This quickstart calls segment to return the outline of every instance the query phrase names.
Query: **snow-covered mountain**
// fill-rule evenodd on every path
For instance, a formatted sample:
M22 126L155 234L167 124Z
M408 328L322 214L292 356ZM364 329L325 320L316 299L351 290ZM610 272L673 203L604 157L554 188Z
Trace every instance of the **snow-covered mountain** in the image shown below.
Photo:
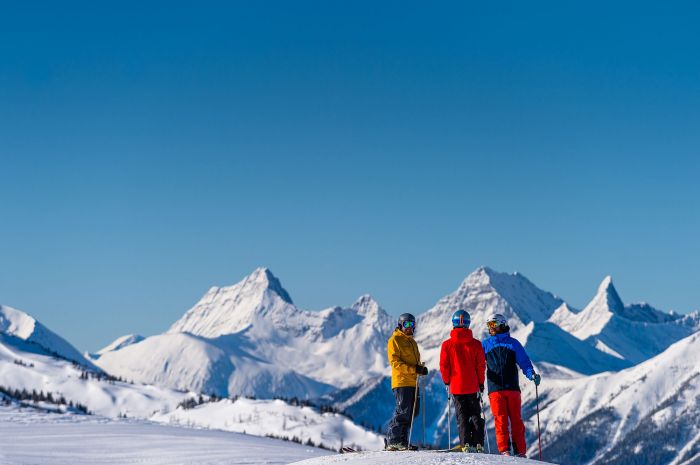
M700 349L700 333L696 333L674 344L661 354L629 369L614 373L605 373L590 377L544 407L542 413L544 454L547 459L559 463L584 464L692 464L700 463L700 367L698 356Z
M416 338L418 342L426 347L435 347L450 335L452 313L458 309L465 309L471 315L471 324L475 337L480 338L487 334L486 321L494 313L501 313L508 319L511 330L516 331L531 322L545 322L557 308L564 303L560 298L540 289L519 273L499 273L487 267L480 267L469 275L454 292L442 298L430 309L420 315L417 322L419 329Z
M111 417L125 415L146 418L158 410L173 411L179 403L187 394L150 385L133 385L129 383L109 379L98 373L91 372L66 360L54 357L41 350L37 350L37 345L7 333L0 332L0 386L13 390L42 391L56 397L62 396L69 402L83 405L96 414Z
M585 341L600 350L620 359L636 364L648 359L662 352L673 343L691 334L698 329L678 315L661 312L646 304L624 305L613 284L612 278L608 276L601 283L596 294L589 304L581 312L576 312L569 308L562 306L553 314L549 320L577 338Z
M180 424L186 426L244 432L254 435L291 439L296 438L331 447L342 441L364 449L380 447L381 440L377 434L355 424L346 416L330 412L322 413L313 408L289 404L284 401L239 399L205 403L187 410L181 405L185 400L202 398L197 392L180 391L149 384L132 383L109 377L100 370L94 370L57 355L54 344L48 349L32 341L21 338L16 334L25 336L28 325L37 323L32 317L22 312L5 308L5 315L0 333L0 410L5 403L21 415L22 411L38 413L49 411L56 417L63 417L58 412L65 412L67 423L83 408L100 417L115 419L125 417ZM112 345L114 350L125 349L135 344L136 337ZM175 337L196 338L182 332ZM44 333L56 335L42 326ZM100 351L105 355L112 351ZM43 342L53 342L52 338Z
M578 384L585 383L589 376L609 371L618 371L632 366L634 362L612 353L608 346L617 347L616 342L610 342L606 345L576 336L558 325L566 314L575 317L580 314L560 299L540 289L519 274L499 273L487 268L479 268L465 279L456 291L443 298L432 308L418 317L416 337L423 356L432 372L426 381L426 397L428 405L427 435L433 443L445 444L446 400L444 388L437 372L440 342L448 337L451 327L450 318L454 309L463 308L470 312L475 337L482 337L486 329L485 321L488 316L496 312L505 314L513 328L512 334L522 342L545 381L540 388L540 400L545 404L560 397ZM696 319L692 316L683 317L658 311L647 305L624 306L612 285L608 278L585 311L614 308L619 314L607 319L630 333L630 340L626 340L628 354L639 344L638 352L656 355L681 337L694 332ZM372 379L359 386L338 392L331 397L359 421L380 428L391 414L392 397L389 378L380 379ZM533 384L521 378L526 419L534 414L535 394ZM580 324L578 330L597 332L599 320L593 318L586 324ZM634 339L635 331L644 331L638 341ZM607 330L605 334L615 335L614 330Z
M360 297L351 307L333 307L317 312L298 309L275 275L262 267L233 286L212 288L165 333L145 338L130 335L118 339L90 357L94 364L113 375L145 384L182 400L183 390L223 396L248 395L262 399L298 397L327 402L349 413L357 424L380 428L389 420L393 406L385 344L396 323L368 294ZM513 335L521 341L544 379L539 391L542 413L554 408L564 411L560 400L583 385L606 378L638 368L672 350L672 344L700 329L700 313L681 315L662 312L647 304L625 305L608 277L604 280L591 302L582 310L574 309L561 299L539 288L519 273L500 273L483 266L469 275L456 289L418 317L416 339L431 373L425 380L426 438L431 443L446 445L446 392L437 371L440 343L449 336L452 312L462 307L472 315L472 328L477 339L485 335L487 318L494 313L503 313L509 320ZM34 355L62 364L46 376L60 380L69 363L46 356L53 354L74 362L76 355L59 342L72 346L21 312L1 307L0 328L6 350L10 348L4 364L0 363L0 382L30 368L9 361L33 347ZM566 414L552 413L553 424L560 424L558 430L547 426L549 455L561 457L571 453L576 462L580 448L566 450L567 435L578 434L587 421L586 410L596 422L604 408L587 401L577 411L573 421L566 425ZM158 402L167 400L158 418L193 424L212 417L210 427L219 427L214 404L188 411L175 411L170 395L149 393ZM116 383L121 391L104 391L104 411L113 414L127 407L117 399L132 396L129 406L143 395L129 391L131 385ZM524 414L532 440L534 417L534 386L521 378ZM90 399L90 387L77 388L69 383L70 391ZM25 378L27 387L48 382L42 377ZM327 434L340 423L329 420L321 429ZM220 418L227 430L238 427L224 416ZM632 417L638 414L634 410L621 412L625 415ZM240 404L223 408L232 411L242 408ZM150 404L129 410L143 412ZM51 383L57 390L65 381ZM647 402L641 395L634 402ZM422 426L416 433L422 438Z
M91 358L98 358L105 353L113 351L122 349L128 346L142 341L144 338L143 336L135 334L131 334L129 335L121 336L111 343L98 351L94 354L90 354Z
M416 338L421 348L423 356L430 368L438 369L441 342L448 338L451 327L451 315L457 309L466 309L471 317L471 328L476 338L482 339L488 336L486 320L495 313L503 314L508 320L513 336L519 339L532 355L533 360L563 367L581 374L591 374L609 370L617 370L631 365L609 355L571 335L551 322L552 317L569 309L563 300L539 288L519 273L500 273L486 267L480 267L468 276L455 291L439 300L436 305L418 317Z
M4 334L15 337L33 345L38 349L45 353L66 359L93 370L100 371L76 349L64 339L53 332L34 318L26 313L8 306L0 305L0 334Z
M211 289L165 333L102 354L95 362L108 372L142 382L221 395L250 395L264 398L279 397L317 398L336 389L355 385L370 377L385 374L388 366L386 355L386 341L392 329L392 320L370 295L361 296L350 308L334 307L318 312L299 310L280 282L268 269L260 268L234 286Z

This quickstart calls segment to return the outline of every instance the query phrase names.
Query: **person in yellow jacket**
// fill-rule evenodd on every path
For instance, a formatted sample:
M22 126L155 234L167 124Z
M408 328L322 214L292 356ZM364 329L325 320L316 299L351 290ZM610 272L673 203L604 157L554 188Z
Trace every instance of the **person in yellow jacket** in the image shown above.
M386 450L405 450L409 448L409 431L414 414L418 413L420 396L417 390L417 377L427 375L428 369L421 363L420 354L417 344L413 337L415 331L416 319L412 314L406 313L399 316L397 327L388 341L388 357L392 372L392 388L395 397L396 407L388 428L386 443Z

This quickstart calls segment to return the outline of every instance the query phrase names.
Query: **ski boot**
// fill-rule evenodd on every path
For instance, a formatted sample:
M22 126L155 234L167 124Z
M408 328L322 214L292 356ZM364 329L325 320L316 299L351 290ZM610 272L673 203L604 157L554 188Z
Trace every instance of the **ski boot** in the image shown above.
M403 451L408 450L407 446L403 444L398 443L396 444L387 444L385 448L386 451Z

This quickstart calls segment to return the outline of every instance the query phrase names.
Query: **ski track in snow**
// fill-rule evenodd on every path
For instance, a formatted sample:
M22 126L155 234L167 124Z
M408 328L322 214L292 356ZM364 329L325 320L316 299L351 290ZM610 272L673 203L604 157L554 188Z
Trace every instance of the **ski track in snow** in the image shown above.
M227 432L171 427L139 421L116 421L105 418L68 415L45 414L0 407L0 465L202 465L285 464L304 459L326 455L331 452L282 441Z

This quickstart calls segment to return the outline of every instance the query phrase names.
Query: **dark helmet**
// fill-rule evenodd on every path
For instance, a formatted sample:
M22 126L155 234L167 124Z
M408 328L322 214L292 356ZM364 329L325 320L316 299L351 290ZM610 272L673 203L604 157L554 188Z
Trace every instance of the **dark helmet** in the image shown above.
M398 321L398 327L403 330L404 329L410 327L415 328L416 319L415 318L412 314L408 313L404 313L399 316Z
M461 309L454 312L452 316L452 324L454 328L469 328L470 324L470 317L469 313L462 309Z

